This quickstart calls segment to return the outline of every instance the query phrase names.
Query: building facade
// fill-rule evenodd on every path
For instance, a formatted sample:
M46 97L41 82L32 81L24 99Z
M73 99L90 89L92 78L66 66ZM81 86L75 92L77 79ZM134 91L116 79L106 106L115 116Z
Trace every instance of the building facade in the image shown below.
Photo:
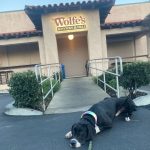
M150 38L143 30L141 25L143 20L150 12L150 2L132 4L122 5L114 5L115 1L113 0L101 0L97 1L93 1L61 4L57 5L39 6L26 6L24 11L2 12L0 14L1 23L0 26L0 70L10 69L14 71L22 71L30 69L36 64L48 64L57 63L64 64L67 77L85 76L86 72L85 65L87 60L119 56L123 57L123 61L133 61L138 60L147 61L150 53Z

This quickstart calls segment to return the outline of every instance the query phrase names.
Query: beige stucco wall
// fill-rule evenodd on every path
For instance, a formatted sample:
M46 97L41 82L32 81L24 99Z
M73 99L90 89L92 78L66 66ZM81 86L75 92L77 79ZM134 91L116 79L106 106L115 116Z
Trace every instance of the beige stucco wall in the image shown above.
M65 16L69 17L72 16L84 16L86 19L86 29L81 31L86 31L88 30L87 38L88 42L88 47L89 59L101 58L102 56L102 40L100 27L99 12L98 10L94 10L90 11L90 10L88 11L81 11L61 13L54 13L42 16L43 35L44 39L45 49L46 59L46 63L58 63L59 61L58 56L57 43L55 34L60 34L68 32L69 31L61 32L56 32L54 25L54 18ZM78 30L74 30L76 31L71 31L74 32L78 32ZM94 22L93 20L94 17Z
M110 12L110 13L106 19L107 24L109 22L116 22L127 21L131 20L144 19L146 15L148 15L150 12L150 2L146 2L144 3L131 4L121 5L117 5L113 6Z
M35 28L33 24L27 15L24 11L13 11L15 12L11 11L13 12L0 12L0 34L3 33L10 33L15 32L26 31L30 31L35 30Z
M147 41L146 36L141 36L143 37L137 37L135 41L136 51L136 56L145 55L149 54L147 52ZM144 61L148 59L145 57L139 57L141 58L137 58L137 60L141 60Z
M15 45L1 46L0 49L0 67L4 67L17 66L25 65L36 64L40 63L40 59L38 45L37 43L34 43L30 44L23 44Z
M89 59L95 59L104 57L101 55L103 55L102 50L103 49L102 44L102 35L100 27L100 21L99 17L100 19L99 12L97 11L89 11L87 12L89 24L88 25L88 43L89 55ZM94 22L93 20L94 17Z
M43 37L30 37L26 38L21 38L17 39L19 38L4 40L0 40L0 48L1 46L14 45L26 44L29 43L27 44L34 43L38 43L38 49L40 57L40 63L42 64L46 64L45 48L44 44Z
M102 30L103 34L107 36L110 35L117 35L129 33L133 33L137 32L142 31L142 29L139 25L138 27L132 27L120 28L108 29Z
M134 42L134 40L127 41L115 42L107 43L105 46L105 41L106 37L111 36L123 35L128 33L128 34L132 33L131 34L138 32L142 30L141 27L129 27L125 28L121 28L111 29L102 30L103 40L103 56L108 57L113 57L117 56L126 57L131 57L136 55L136 48ZM125 61L129 61L134 59L128 59L126 60L122 60ZM142 43L142 45L144 44L146 43ZM138 44L138 41L137 42Z
M120 56L123 57L130 57L134 56L135 52L134 45L134 41L123 41L119 42L107 43L108 51L108 57ZM131 61L131 59L127 59L129 60L125 60L127 61Z

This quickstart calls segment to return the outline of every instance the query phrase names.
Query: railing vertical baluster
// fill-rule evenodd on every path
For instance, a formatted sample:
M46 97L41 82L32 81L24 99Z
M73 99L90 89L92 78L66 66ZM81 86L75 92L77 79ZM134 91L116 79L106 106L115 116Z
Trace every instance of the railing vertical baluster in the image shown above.
M44 93L43 95L44 91L42 84L43 84L42 81L43 81L42 78L42 67L41 66L37 68L39 68L40 77L40 81L42 93L42 99L43 111L45 111L45 106Z
M122 62L122 58L118 56L116 57L105 58L97 59L89 60L88 65L89 63L89 69L91 73L92 76L92 73L94 73L93 74L94 76L96 71L96 75L97 83L98 85L99 81L103 83L104 85L104 89L106 93L107 87L107 86L116 92L118 98L119 97L120 97L119 81L119 77L123 72ZM103 61L105 60L115 60L115 73L105 70L107 69L102 67L104 67L103 65ZM107 83L106 82L106 73L109 74L114 75L116 79L116 88L115 88L111 86ZM103 80L101 80L101 79L97 77L98 71L102 71L103 76ZM98 66L97 68L97 64L98 60L101 61L102 65L101 63L102 68L101 70ZM118 62L120 66L118 68ZM92 71L93 70L94 70L93 72Z
M116 71L116 82L117 86L116 84L117 88L117 95L118 99L120 96L119 85L118 72L118 59L116 57L115 61Z
M61 79L60 75L61 71L60 73L61 67L59 64L59 71L58 69L59 77L59 84L60 82L60 77Z
M47 98L50 93L51 93L52 97L54 96L54 90L53 90L55 86L56 86L59 81L60 84L60 64L48 64L46 65L37 65L35 66L35 70L36 78L39 83L41 86L42 97L42 101L43 111L47 110L46 109L45 99ZM43 93L45 92L43 86L43 84L47 81L49 80L50 82L50 87L49 91L46 92L48 93ZM53 85L53 78L51 77L54 77L56 81L55 85L54 83ZM51 75L51 72L53 72L52 68L54 68L54 74ZM43 75L46 75L46 78L43 78ZM58 67L58 71L57 69ZM57 74L58 72L58 76ZM39 79L40 77L40 81Z
M97 67L97 63L95 59L95 61L96 73L97 81L97 85L98 83L98 78Z
M106 93L106 79L105 72L103 73L104 85L104 90Z

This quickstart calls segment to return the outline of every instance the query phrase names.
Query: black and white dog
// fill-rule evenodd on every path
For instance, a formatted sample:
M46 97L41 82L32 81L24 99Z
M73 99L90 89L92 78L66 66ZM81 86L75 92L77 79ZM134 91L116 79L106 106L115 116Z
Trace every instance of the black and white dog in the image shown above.
M113 122L114 118L120 115L121 114L124 116L126 121L130 121L130 118L132 114L132 112L136 110L136 107L133 101L128 97L124 97L120 98L106 98L102 101L98 103L93 105L90 109L82 114L81 118L78 123L75 123L72 127L71 131L70 131L64 136L68 139L72 139L70 141L70 146L74 148L78 148L79 147L87 141L88 141L92 140L95 135L100 132L104 130L112 127Z

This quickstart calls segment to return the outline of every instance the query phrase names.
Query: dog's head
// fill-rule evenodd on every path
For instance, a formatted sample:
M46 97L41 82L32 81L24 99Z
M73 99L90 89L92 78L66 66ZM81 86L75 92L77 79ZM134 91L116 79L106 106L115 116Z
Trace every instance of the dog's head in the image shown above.
M74 148L78 148L79 147L87 141L91 140L95 134L95 131L93 127L91 127L91 125L87 123L79 123L81 122L77 123L73 125L71 130L72 134L72 138L73 137L70 141L70 146Z

